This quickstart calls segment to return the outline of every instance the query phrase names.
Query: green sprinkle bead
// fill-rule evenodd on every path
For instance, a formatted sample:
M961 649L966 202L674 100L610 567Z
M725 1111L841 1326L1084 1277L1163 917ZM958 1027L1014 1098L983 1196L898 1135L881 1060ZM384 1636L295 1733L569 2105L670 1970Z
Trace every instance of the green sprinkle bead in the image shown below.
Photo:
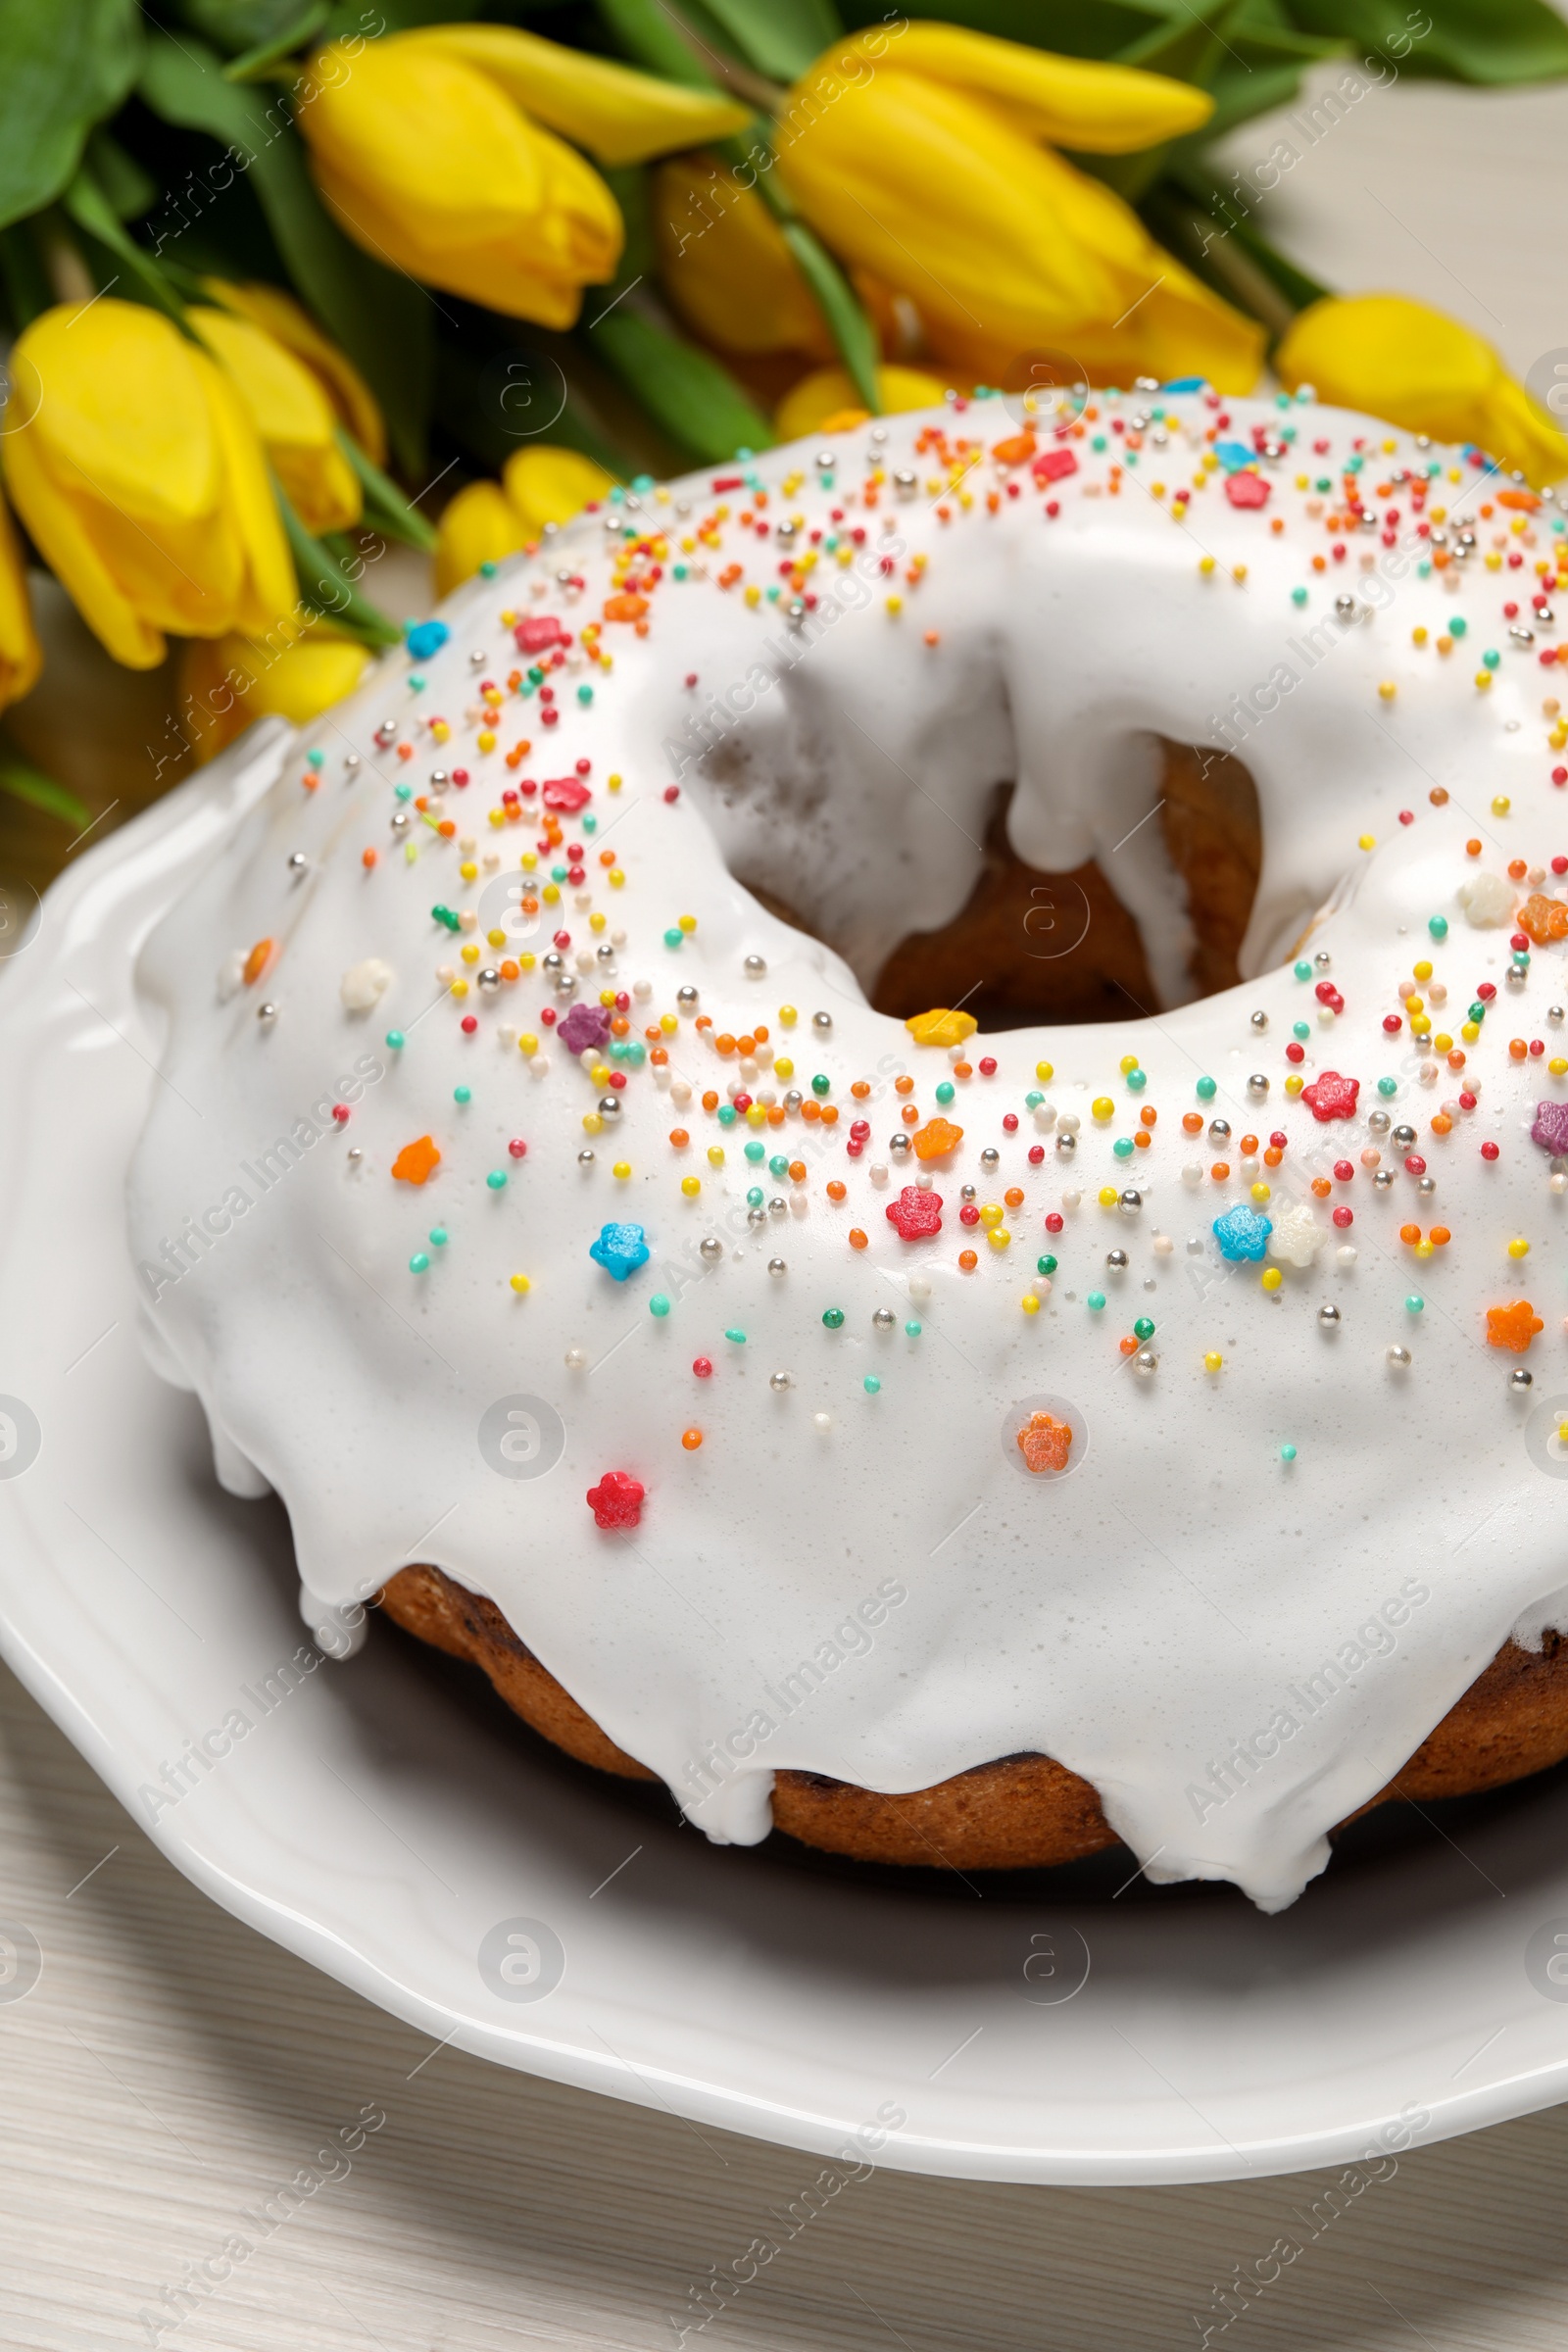
M1381 1096L1389 1098L1395 1095L1397 1090L1397 1080L1388 1076L1378 1079L1378 1091Z
M681 947L684 935L677 926L671 926L663 932L663 942L666 947L673 950L677 950Z
M1298 586L1292 590L1292 603L1300 608L1306 604L1308 592L1305 587Z
M1280 1459L1286 1463L1293 1463L1298 1457L1298 1447L1293 1444L1285 1444L1280 1448Z
M1299 983L1311 979L1313 967L1307 959L1300 959L1294 965L1294 976Z
M744 1346L748 1340L745 1332L738 1328L730 1328L725 1331L724 1336L727 1341L735 1345Z
M306 757L307 763L315 770L319 770L323 764L325 756L323 751L318 748L313 748L307 752Z
M649 1311L654 1317L662 1319L669 1315L671 1304L670 1298L664 1293L655 1293L649 1300Z
M1311 1033L1309 1024L1303 1021L1298 1021L1293 1024L1293 1036L1298 1041L1303 1042L1309 1038Z
M1196 1092L1200 1099L1205 1101L1211 1100L1217 1092L1217 1083L1210 1075L1198 1078L1196 1085Z
M905 1327L906 1335L913 1339L921 1336L923 1327L919 1321L911 1319L906 1322Z
M466 1104L471 1099L471 1090L466 1085L460 1085L454 1089L454 1101L460 1104Z
M764 1193L760 1187L755 1186L748 1189L747 1200L750 1208L760 1208L764 1201Z
M935 1090L935 1097L937 1102L945 1105L954 1100L956 1091L954 1085L948 1081L942 1081Z
M1149 1317L1140 1317L1134 1322L1134 1334L1140 1342L1146 1342L1153 1336L1155 1329L1155 1323Z
M819 1097L825 1096L830 1092L831 1080L826 1074L818 1073L811 1078L810 1085L812 1093Z
M506 1171L497 1169L489 1172L486 1178L487 1187L494 1192L498 1192L506 1187L508 1180Z
M1448 633L1456 639L1461 638L1467 634L1468 626L1468 620L1463 614L1450 616L1448 624Z
M873 1374L865 1375L862 1385L866 1395L873 1396L879 1394L882 1386L880 1378Z
M1106 1303L1104 1294L1097 1290L1089 1293L1086 1299L1086 1304L1091 1311L1098 1312L1102 1310Z
M718 1123L722 1126L729 1127L734 1125L739 1115L736 1111L732 1103L720 1103L716 1115Z
M1427 927L1432 938L1437 941L1443 941L1447 935L1449 926L1446 918L1440 913L1430 918Z
M417 1273L422 1273L427 1270L430 1264L430 1258L423 1250L414 1252L409 1262L411 1271Z
M1124 1160L1131 1156L1135 1148L1131 1138L1116 1138L1113 1143L1112 1148L1114 1155Z
M1500 664L1500 655L1496 650L1489 649L1481 656L1483 666L1489 670L1495 670Z
M448 1240L448 1233L444 1226L438 1225L430 1230L428 1237L429 1242L437 1248L444 1247Z
M1140 1066L1126 1073L1126 1083L1129 1090L1135 1093L1141 1092L1148 1086L1148 1073Z
M1044 1276L1051 1276L1054 1274L1057 1268L1058 1260L1054 1255L1048 1253L1037 1259L1037 1271Z
M394 1028L386 1033L384 1042L388 1048L394 1051L400 1051L406 1043L404 1033Z
M764 1158L766 1148L761 1142L754 1138L748 1140L744 1147L744 1154L748 1161L755 1163L760 1162Z
M594 697L594 688L587 683L579 685L576 691L579 704L585 706L592 704Z
M844 1310L837 1307L831 1307L823 1312L821 1320L827 1329L836 1330L842 1327L846 1319Z
M1419 1295L1411 1294L1404 1299L1404 1305L1407 1312L1413 1314L1420 1314L1424 1309L1425 1299Z

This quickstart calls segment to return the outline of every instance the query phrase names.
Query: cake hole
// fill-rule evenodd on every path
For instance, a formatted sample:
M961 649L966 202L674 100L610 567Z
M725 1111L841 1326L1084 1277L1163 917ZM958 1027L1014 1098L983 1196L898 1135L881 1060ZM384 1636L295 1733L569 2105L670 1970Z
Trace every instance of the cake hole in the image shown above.
M987 1031L1042 1024L1082 1024L1117 1020L1165 1010L1137 921L1113 888L1114 858L1054 875L1029 865L1011 849L1005 826L1011 786L1001 787L984 839L984 863L965 906L948 925L907 936L884 962L870 997L877 1010L905 1019L934 1004L962 1004ZM1193 931L1187 1001L1197 1001L1239 984L1238 956L1251 912L1262 858L1262 828L1255 786L1246 766L1229 757L1166 744L1162 802L1150 823L1159 827L1175 889L1184 889Z

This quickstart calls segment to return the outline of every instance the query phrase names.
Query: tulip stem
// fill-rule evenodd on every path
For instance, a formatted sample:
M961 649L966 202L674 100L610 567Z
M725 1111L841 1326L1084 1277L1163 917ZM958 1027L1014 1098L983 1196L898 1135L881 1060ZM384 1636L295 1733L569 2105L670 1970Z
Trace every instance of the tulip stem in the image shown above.
M368 599L359 593L332 553L308 531L273 475L272 486L294 563L302 599L312 610L331 619L373 651L401 642L402 632Z
M433 526L406 501L394 482L374 464L354 437L340 425L335 428L335 437L341 451L359 479L365 495L365 517L367 524L427 555L436 552L438 534Z
M91 811L75 793L0 745L0 789L55 817L79 829L91 823Z
M774 172L752 174L758 190L779 223L783 236L828 326L846 370L861 400L872 414L879 413L881 405L876 376L879 353L875 332L840 266L802 218ZM738 141L728 141L722 149L731 162L750 166L750 152Z

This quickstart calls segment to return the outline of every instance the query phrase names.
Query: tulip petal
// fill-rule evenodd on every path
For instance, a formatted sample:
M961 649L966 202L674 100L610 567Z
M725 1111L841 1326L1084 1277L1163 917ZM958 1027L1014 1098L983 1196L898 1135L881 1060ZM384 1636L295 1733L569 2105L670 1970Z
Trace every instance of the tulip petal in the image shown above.
M1062 56L956 25L930 22L907 23L899 37L895 60L898 70L1004 102L1011 118L1035 136L1083 153L1132 153L1192 133L1210 119L1216 103L1210 94L1188 83L1132 67ZM871 57L887 46L888 34L876 31L847 45ZM828 66L845 52L838 44L812 71Z
M0 709L27 694L41 670L41 651L33 626L21 548L5 504L0 499Z
M254 634L264 634L283 616L298 611L299 598L292 559L259 441L237 394L216 364L196 354L225 464L226 507L242 555L242 576L233 618ZM193 634L217 633L198 628Z
M833 354L832 338L773 214L757 191L744 189L708 155L678 156L661 167L654 179L652 213L663 289L684 319L705 340L720 349L743 354L795 350L825 360Z
M102 297L89 306L60 306L42 314L19 339L13 361L20 390L26 379L26 407L50 470L153 526L186 524L213 512L220 495L220 465L188 344L169 319L146 307Z
M547 444L516 451L507 462L503 471L504 490L529 540L538 539L547 523L564 524L591 502L604 500L614 486L613 478L591 460L569 449Z
M775 426L781 441L803 438L830 426L830 420L839 419L835 429L844 429L851 418L858 422L866 416L852 379L843 368L827 368L812 371L790 389L775 413ZM923 370L892 365L876 368L879 413L889 415L939 406L944 402L946 379Z
M1463 323L1413 300L1388 294L1318 301L1298 315L1287 331L1276 356L1277 372L1289 389L1309 381L1321 397L1445 440L1474 442L1507 467L1517 467L1539 485L1568 477L1568 442L1506 370L1493 347Z
M280 289L259 281L239 282L210 277L203 280L203 290L213 302L251 319L304 363L321 384L337 416L374 465L384 466L387 456L386 430L378 406L364 377L342 350L322 334L302 305Z
M475 480L452 497L440 517L434 565L436 598L442 599L464 580L473 575L484 563L498 564L523 547L528 537L522 519L499 484Z
M208 760L261 717L276 714L301 727L356 691L373 658L362 644L333 630L328 622L316 622L308 627L277 631L264 641L234 631L215 640L189 640L181 651L180 677L184 721L196 744L198 760Z
M520 109L610 166L632 165L740 132L752 119L752 108L716 94L666 80L511 26L470 24L420 28L381 45L418 47L456 57L488 75Z
M135 669L154 668L164 658L166 646L162 632L142 619L95 546L89 529L70 497L62 493L41 465L38 447L29 429L18 429L3 436L5 473L12 499L31 537L84 619L117 662Z
M364 505L359 482L337 447L332 408L315 375L263 328L225 310L198 306L189 313L191 325L236 388L272 466L307 528L315 533L348 528L358 521Z

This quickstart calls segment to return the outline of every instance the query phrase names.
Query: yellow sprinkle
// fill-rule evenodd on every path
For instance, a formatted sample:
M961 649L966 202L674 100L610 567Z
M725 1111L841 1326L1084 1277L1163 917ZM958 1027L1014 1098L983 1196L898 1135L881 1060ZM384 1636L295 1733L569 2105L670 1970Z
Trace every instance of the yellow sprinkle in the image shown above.
M463 879L470 881L476 878L478 870L476 863L471 859L465 859L460 866L460 873Z
M687 1176L681 1180L681 1190L683 1195L688 1198L694 1198L700 1193L701 1187L700 1180L694 1176Z
M626 878L623 870L618 867L610 869L608 877L611 887L617 889L623 886Z
M900 595L894 594L888 596L885 601L885 608L890 615L896 616L902 612L904 599Z
M527 1294L531 1288L530 1278L522 1273L514 1273L510 1279L510 1286L513 1291L519 1296Z
M1248 566L1244 564L1232 566L1232 578L1238 584L1244 583L1248 575Z
M1423 1259L1431 1257L1435 1250L1435 1246L1430 1239L1423 1238L1413 1246L1413 1254L1418 1258Z
M535 968L536 957L532 951L521 953L518 958L519 968L524 971L530 971Z
M1031 1293L1023 1296L1020 1302L1022 1310L1025 1314L1033 1315L1039 1312L1041 1301L1037 1296Z
M1497 816L1504 816L1510 812L1511 802L1508 796L1497 795L1494 797L1491 804L1492 812Z
M1261 1203L1267 1201L1271 1197L1271 1187L1265 1182L1259 1181L1252 1184L1250 1188L1250 1196L1253 1200Z
M504 809L497 808L492 808L488 812L488 821L492 827L500 827L505 821Z
M542 889L541 896L545 903L553 905L559 903L561 896L560 886L552 881L545 884Z
M698 926L698 918L692 914L682 914L677 918L679 930L688 935L694 932Z
M795 1066L792 1058L788 1056L781 1056L776 1059L773 1065L776 1074L781 1078L788 1079L794 1075Z
M798 1019L798 1011L796 1006L792 1004L784 1004L779 1007L778 1018L783 1027L793 1027Z
M1036 1077L1043 1083L1049 1083L1054 1076L1054 1065L1045 1059L1036 1064Z
M1292 1097L1299 1096L1305 1082L1299 1075L1292 1074L1285 1079L1285 1092Z
M460 999L466 998L468 993L468 982L460 976L452 982L449 993L454 997Z
M604 1121L599 1111L589 1111L583 1115L582 1124L585 1133L596 1135L603 1131Z
M1215 569L1215 558L1205 555L1200 559L1198 567L1201 575L1206 576L1211 575Z
M1203 1359L1204 1369L1211 1373L1216 1372L1223 1367L1223 1355L1218 1350L1210 1350L1205 1352Z
M620 1160L613 1163L612 1172L615 1178L622 1180L628 1179L631 1175L632 1171L630 1163L624 1160Z
M486 729L479 732L476 739L478 748L481 753L492 753L496 747L496 737L493 731Z
M1413 975L1418 982L1424 983L1431 978L1434 968L1430 960L1422 959L1413 965Z
M1358 837L1358 848L1364 852L1371 852L1375 847L1375 837L1369 834L1364 834Z
M1480 1024L1474 1021L1466 1021L1461 1028L1461 1035L1467 1044L1474 1044L1480 1035Z
M607 780L608 790L612 793L618 793L622 786L623 778L619 771L610 773Z
M1007 1247L1010 1242L1010 1232L1003 1226L996 1226L990 1230L987 1237L991 1247L995 1250L1000 1250Z
M1424 1037L1430 1034L1433 1026L1430 1015L1420 1012L1411 1016L1410 1024L1412 1035L1419 1037Z
M493 948L502 949L507 943L507 935L504 929L497 927L490 930L486 935L487 943Z
M519 863L522 869L531 872L536 869L538 861L537 853L530 851L521 854Z
M536 1034L524 1031L517 1039L518 1050L524 1054L530 1056L539 1051L539 1040Z
M591 1081L597 1088L608 1085L612 1073L609 1063L600 1062L592 1065L589 1073Z
M1139 1067L1138 1057L1134 1054L1129 1054L1122 1057L1119 1063L1119 1069L1124 1076Z
M1568 1445L1568 1421L1559 1422L1556 1434L1559 1444Z
M1434 1036L1432 1041L1434 1049L1440 1053L1446 1054L1451 1051L1453 1043L1451 1035L1440 1032Z
M1551 1075L1559 1078L1568 1073L1568 1060L1560 1056L1554 1056L1548 1062L1547 1067Z
M981 1223L988 1228L999 1226L1004 1213L1002 1206L996 1203L986 1203L980 1209L979 1214Z
M1527 1240L1520 1238L1516 1238L1507 1245L1507 1250L1510 1257L1516 1259L1520 1259L1528 1253L1530 1246Z
M1268 1293L1280 1289L1283 1279L1283 1275L1278 1267L1269 1267L1260 1276L1260 1287Z
M478 961L480 952L477 944L469 942L464 945L460 952L462 959L470 965Z
M1116 1188L1112 1186L1104 1186L1100 1189L1098 1196L1099 1202L1103 1207L1115 1207L1119 1197Z
M590 929L597 934L605 929L608 919L602 912L596 911L590 915ZM609 995L609 1001L612 1003L614 992L611 991Z
M660 1016L660 1026L664 1035L673 1035L678 1029L678 1017L672 1013L666 1012Z
M1386 701L1391 701L1396 698L1397 690L1396 683L1391 680L1384 680L1379 683L1378 691L1380 698Z
M1481 690L1486 690L1491 688L1493 681L1492 673L1484 669L1475 673L1475 686Z
M710 1164L716 1168L724 1165L725 1155L723 1148L718 1146L709 1147L708 1157Z
M1105 1121L1114 1115L1115 1103L1109 1097L1101 1097L1094 1100L1091 1106L1093 1115L1097 1120Z
M1416 626L1411 633L1412 643L1418 647L1425 646L1429 639L1429 631L1423 626Z

